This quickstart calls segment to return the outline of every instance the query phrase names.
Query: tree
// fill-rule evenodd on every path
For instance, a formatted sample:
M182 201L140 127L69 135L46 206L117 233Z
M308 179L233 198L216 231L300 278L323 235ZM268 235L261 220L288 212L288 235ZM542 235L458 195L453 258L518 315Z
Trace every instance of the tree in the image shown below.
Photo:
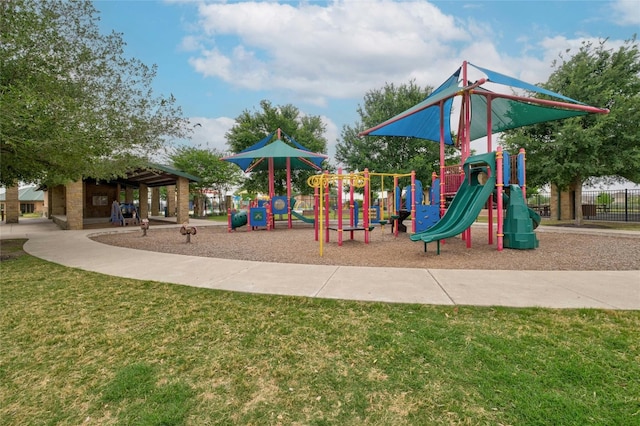
M203 205L206 195L205 191L211 189L217 192L219 205L223 207L223 200L221 197L231 188L240 184L242 180L242 172L238 167L231 163L219 159L225 155L217 150L207 150L194 147L182 146L177 148L170 157L175 168L186 172L200 178L201 182L194 182L190 183L190 192L194 197L194 215L197 215L204 210Z
M640 184L640 128L637 124L640 120L640 56L635 36L617 49L608 48L606 39L598 43L584 42L577 53L567 59L563 55L553 64L554 70L544 87L590 105L609 108L610 114L592 114L560 121L548 122L507 132L503 138L506 148L514 151L521 147L525 148L527 157L527 180L533 185L544 185L550 183L562 190L570 189L575 191L576 221L578 225L582 223L581 201L583 184L594 178L609 177L626 179Z
M181 138L187 135L187 124L173 96L156 96L150 87L156 73L156 66L149 67L136 59L125 58L123 51L124 43L120 33L101 34L97 24L97 12L90 1L69 2L64 0L14 0L0 2L0 151L2 158L0 166L0 185L15 185L18 181L57 184L86 177L108 180L125 174L128 170L147 165L149 157L163 147L168 138Z
M327 142L323 135L326 127L319 116L307 116L300 113L299 109L290 104L274 107L268 100L263 100L259 103L263 111L243 111L236 119L236 123L226 134L227 142L232 152L237 153L248 148L279 128L287 135L293 138L300 144L313 152L327 154ZM253 171L241 186L250 193L267 192L268 186L268 171ZM307 184L308 177L316 172L307 170L293 170L291 176L293 191L305 194L311 193L312 189ZM286 194L286 170L275 170L276 194ZM329 168L328 163L325 168Z
M418 138L369 136L364 138L357 135L362 131L371 128L404 111L422 101L432 92L433 88L429 87L421 88L413 81L397 86L393 84L385 84L384 88L369 91L364 98L364 106L359 106L357 110L361 121L356 123L352 126L345 125L342 130L341 137L342 141L338 143L336 150L336 159L352 171L362 171L367 168L371 171L383 173L394 173L405 174L415 170L419 179L430 181L432 172L439 170L439 143ZM453 155L454 149L448 146L447 151L448 155ZM371 181L374 187L378 185L378 181Z

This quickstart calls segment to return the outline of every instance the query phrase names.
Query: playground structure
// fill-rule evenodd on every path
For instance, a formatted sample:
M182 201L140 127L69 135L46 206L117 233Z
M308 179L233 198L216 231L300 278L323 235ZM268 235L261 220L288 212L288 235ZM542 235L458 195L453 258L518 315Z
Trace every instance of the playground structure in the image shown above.
M438 222L438 206L434 204L423 204L423 192L421 182L416 179L415 172L406 174L369 172L367 168L363 172L343 173L342 169L338 169L338 174L325 173L312 176L308 179L308 185L314 188L315 207L314 211L315 219L315 240L320 242L320 256L323 256L323 241L328 243L330 239L330 231L336 231L338 235L338 246L342 246L345 231L350 233L350 239L354 240L354 232L363 231L365 244L369 244L369 234L374 228L373 224L378 224L383 228L387 223L391 223L394 235L397 236L403 220L407 218L411 219L411 232L424 231ZM329 200L330 186L336 186L337 198L337 224L333 225L329 222L330 205ZM380 177L380 201L377 206L372 205L370 185L371 179ZM405 189L406 195L406 208L402 210L402 190L399 185L399 178L411 177L411 185ZM348 214L349 214L348 224L344 224L344 211L342 198L345 184L349 186ZM393 196L386 195L387 206L385 215L385 190L384 177L392 177L394 182L393 187ZM358 204L354 198L355 188L363 188L362 213L362 225L360 222Z
M440 176L433 176L429 204L424 204L417 194L415 176L412 176L411 191L407 190L406 209L401 209L401 195L395 181L393 203L387 197L389 220L384 216L384 183L380 202L373 220L369 191L370 179L377 175L384 179L385 174L364 173L336 174L323 173L309 178L308 183L316 191L315 216L316 240L320 240L320 255L323 251L322 240L329 241L329 230L338 231L338 242L341 246L344 231L363 231L366 244L370 241L371 223L379 223L382 227L391 220L396 236L404 219L411 217L412 241L423 241L426 250L428 242L437 242L440 253L440 241L461 234L467 245L471 247L471 225L485 205L488 213L488 242L493 245L494 225L494 214L497 214L497 250L502 251L504 247L522 249L538 248L538 242L533 230L540 221L539 215L527 207L524 151L519 152L516 162L517 184L511 184L511 159L499 148L493 152L492 134L537 123L595 113L606 114L609 110L589 106L564 96L487 69L466 62L422 102L376 126L361 132L359 136L397 136L427 139L440 143ZM364 187L363 224L358 226L358 216L352 195L349 204L349 226L343 225L342 186L346 179L353 193L355 187ZM559 100L542 99L495 92L486 88L484 84L496 84L545 95ZM329 226L329 185L338 185L338 226ZM273 166L270 158L269 201L266 212L268 229L273 226L274 205L277 200L273 189L272 174ZM461 165L445 166L445 145L455 145L461 151ZM470 141L485 136L487 143L487 153L471 157ZM453 99L459 96L461 101L457 133L452 131L450 121L453 109ZM280 205L287 212L291 228L292 207L290 186ZM468 67L472 67L486 76L471 81ZM226 160L254 158L256 151L232 156ZM430 218L428 223L421 223L416 217ZM229 227L231 231L234 222L230 212ZM290 180L290 166L287 162L287 180ZM446 199L452 199L447 209ZM494 213L494 197L497 204Z
M516 158L517 170L516 168L517 184L511 184L512 175L509 155L498 148L497 152L492 152L469 157L463 166L464 178L453 200L440 221L428 230L411 235L411 241L423 241L425 252L429 242L437 242L437 253L440 254L440 241L466 232L488 202L495 196L496 200L498 250L502 251L503 247L518 249L534 249L538 247L538 241L534 231L541 221L538 213L527 207L524 195L526 190L525 171L525 154L522 149ZM493 233L489 232L489 244L493 243L492 239ZM505 201L507 205L505 217L504 212ZM467 238L467 248L471 241ZM487 217L492 217L491 211Z
M268 170L268 196L266 200L260 200L251 204L245 212L228 210L228 231L232 232L236 228L247 225L248 232L262 226L268 230L275 228L275 214L287 215L288 228L292 228L293 224L292 218L301 216L293 211L291 180L291 170L300 169L322 171L320 164L328 157L326 155L312 152L278 129L256 143L238 154L223 158L223 160L232 162L242 168L245 173L257 170ZM286 169L287 196L275 195L275 184L274 173L275 169ZM296 148L289 146L281 139L284 135ZM268 143L276 133L278 140Z
M486 201L488 216L489 244L493 244L493 199L490 195L489 187L495 185L497 189L498 239L498 251L503 250L505 236L509 247L522 245L513 241L513 236L503 234L502 208L505 182L497 174L504 174L502 151L493 152L492 135L507 130L538 123L594 113L607 114L609 110L589 106L568 97L464 61L460 67L422 102L374 127L361 132L359 136L399 136L425 139L440 143L440 214L442 221L421 237L411 236L415 240L426 241L438 241L445 235L452 236L461 234L471 248L470 218L477 209L474 219ZM454 145L461 150L461 166L451 169L445 167L445 145ZM486 136L487 146L487 157L469 159L471 154L470 141ZM518 190L526 208L526 183L523 178L522 187L510 186L509 207L518 199ZM454 108L453 99L460 96L458 124L455 142L451 126L451 119ZM514 88L544 95L558 100L518 96L512 93ZM511 86L511 94L500 93L483 86L492 85ZM476 79L469 79L470 67L485 75ZM484 164L484 175L477 173L475 160ZM446 209L445 198L456 192L450 207ZM488 181L480 183L480 176ZM524 178L524 152L522 172ZM494 166L497 159L499 167ZM537 246L537 242L528 244Z

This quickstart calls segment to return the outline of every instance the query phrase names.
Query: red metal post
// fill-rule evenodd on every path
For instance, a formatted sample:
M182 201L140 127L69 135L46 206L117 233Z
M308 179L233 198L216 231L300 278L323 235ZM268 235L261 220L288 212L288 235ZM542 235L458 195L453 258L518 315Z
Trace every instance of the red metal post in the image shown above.
M319 241L319 229L320 225L319 216L319 189L318 187L314 187L314 215L315 241Z
M325 216L324 220L325 232L325 241L328 243L330 239L329 220L329 213L330 209L329 202L329 181L328 177L329 175L328 171L325 171L324 200L324 212Z
M399 181L398 176L394 176L394 181L393 204L393 215L399 217L400 211L402 207L397 205L396 200L401 199L401 190L399 187ZM395 219L394 228L394 236L397 237L398 235L398 231L399 219Z
M416 180L415 171L412 171L411 176L411 230L412 234L416 234Z
M504 235L503 228L503 191L504 187L503 164L503 152L501 147L498 147L496 154L496 163L497 173L496 177L497 197L497 245L497 251L503 251L503 239Z
M275 196L275 189L274 166L274 158L272 157L268 159L269 175L269 197L267 209L267 229L270 230L272 226L275 227L275 218L272 214L272 209L268 208L273 201L273 197Z
M440 217L443 217L445 212L445 151L444 116L444 101L441 101L440 104L440 201L439 199L440 207Z
M336 208L337 208L338 230L338 245L342 247L343 239L343 230L342 197L343 188L342 169L338 167L338 186Z
M491 103L492 99L491 96L487 96L487 152L492 152L492 124ZM488 226L488 244L491 245L493 244L493 198L494 197L490 196L487 202Z
M286 157L286 167L287 177L286 175L287 183L287 199L286 201L287 205L288 227L290 229L292 228L292 224L291 203L291 168L290 157Z
M365 168L364 173L364 177L365 181L364 186L363 211L363 223L365 239L365 244L369 243L369 207L370 196L369 192L370 190L369 173L368 168Z

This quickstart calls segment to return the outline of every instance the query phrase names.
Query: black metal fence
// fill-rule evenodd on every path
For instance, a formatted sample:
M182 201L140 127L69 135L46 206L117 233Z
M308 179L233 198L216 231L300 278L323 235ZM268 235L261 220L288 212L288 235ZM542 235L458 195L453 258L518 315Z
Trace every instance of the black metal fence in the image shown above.
M633 222L640 222L640 189L623 189L621 190L583 190L581 208L584 219L591 220L610 221ZM528 203L529 207L539 212L542 217L550 217L550 193L546 192L541 192L528 198Z

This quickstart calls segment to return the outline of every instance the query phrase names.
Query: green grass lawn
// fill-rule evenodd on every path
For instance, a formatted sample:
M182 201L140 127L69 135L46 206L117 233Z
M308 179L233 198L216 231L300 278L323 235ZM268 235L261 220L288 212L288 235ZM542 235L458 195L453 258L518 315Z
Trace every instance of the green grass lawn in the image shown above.
M62 267L27 255L15 256L1 263L0 329L0 425L77 425L82 424L173 425L233 424L250 425L420 425L481 424L620 425L639 424L640 412L640 311L522 309L386 304L242 294L118 278Z

